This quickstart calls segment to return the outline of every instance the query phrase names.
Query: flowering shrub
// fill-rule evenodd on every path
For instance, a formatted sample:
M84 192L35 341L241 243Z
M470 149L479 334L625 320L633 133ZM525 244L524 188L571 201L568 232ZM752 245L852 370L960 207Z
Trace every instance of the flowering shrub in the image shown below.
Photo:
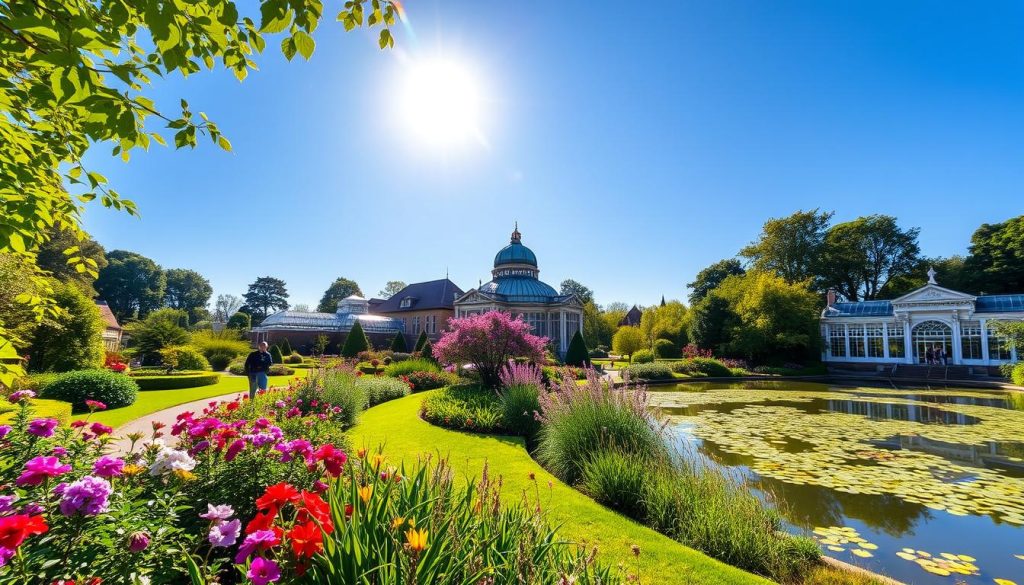
M457 382L458 378L453 374L445 372L414 371L401 378L409 384L412 392L419 392L451 385Z
M464 384L444 388L427 396L421 404L420 417L434 425L453 429L484 433L499 433L505 430L503 423L504 414L501 398L492 390L471 384Z
M712 351L709 349L703 349L692 343L690 343L683 347L682 352L684 358L709 358L713 357Z
M497 388L500 382L499 377L501 369L514 357L524 357L535 363L543 363L547 339L530 334L531 328L526 322L499 311L492 311L487 313L448 320L449 329L432 348L433 356L440 361L458 365L472 364L482 383L489 388Z
M128 368L128 366L121 354L113 352L107 352L105 357L104 366L105 368L118 373L124 373Z

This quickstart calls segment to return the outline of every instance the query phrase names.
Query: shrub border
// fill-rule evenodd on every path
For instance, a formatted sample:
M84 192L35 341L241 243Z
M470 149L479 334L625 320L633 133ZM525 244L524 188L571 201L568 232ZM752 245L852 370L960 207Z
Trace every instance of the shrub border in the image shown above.
M221 378L220 374L211 372L199 374L163 376L148 376L137 378L133 378L138 385L141 391L160 390L170 390L190 388L212 385L217 384Z

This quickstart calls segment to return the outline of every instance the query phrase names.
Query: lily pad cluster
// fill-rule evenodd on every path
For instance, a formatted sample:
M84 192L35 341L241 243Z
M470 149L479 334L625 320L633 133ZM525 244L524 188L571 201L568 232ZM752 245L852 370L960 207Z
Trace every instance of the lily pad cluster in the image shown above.
M974 564L976 559L968 555L944 552L937 555L933 555L925 551L908 548L904 548L895 554L901 558L917 564L924 570L930 573L941 576L960 575L969 575L976 576L981 574L978 566Z
M877 550L878 546L861 537L858 531L850 527L815 527L814 532L815 539L824 547L831 552L845 552L849 547L849 553L862 558L869 558L873 557L872 551Z

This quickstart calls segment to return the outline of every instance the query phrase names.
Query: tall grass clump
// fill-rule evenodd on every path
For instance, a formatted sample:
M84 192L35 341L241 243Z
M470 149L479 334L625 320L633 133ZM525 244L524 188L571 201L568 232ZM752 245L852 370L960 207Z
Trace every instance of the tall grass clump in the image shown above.
M440 367L432 360L420 358L415 358L402 361L394 361L383 370L384 375L391 377L395 377L406 376L414 372L430 372L441 373Z
M367 401L366 406L369 407L385 402L409 395L411 391L409 384L401 380L389 377L363 376L356 379L356 386L362 390L366 397Z
M543 386L541 371L531 364L510 363L502 371L500 376L501 386L499 393L503 414L503 426L508 431L532 439L540 429L539 413L541 408L539 401Z
M645 481L652 467L645 459L627 455L614 449L600 451L585 462L582 468L581 490L596 501L606 506L622 512L634 518L642 520L646 514L642 497Z
M357 376L353 368L347 365L339 365L338 367L317 369L311 372L307 379L301 382L295 392L296 397L301 400L301 408L308 411L323 402L341 410L332 418L343 428L354 426L368 399L365 389L357 384Z
M571 379L562 381L554 391L541 394L542 423L535 457L547 468L566 483L575 484L581 480L585 463L602 450L615 449L628 456L651 460L667 457L667 448L662 436L662 429L649 411L646 389L640 388L627 390L617 389L591 371L581 386Z

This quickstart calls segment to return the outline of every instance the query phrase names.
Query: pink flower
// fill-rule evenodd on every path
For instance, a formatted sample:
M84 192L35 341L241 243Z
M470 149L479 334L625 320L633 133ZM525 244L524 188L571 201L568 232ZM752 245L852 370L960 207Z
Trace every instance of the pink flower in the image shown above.
M107 511L109 503L109 497L113 492L112 487L107 480L92 476L84 476L83 478L70 484L62 483L55 487L53 492L61 497L59 506L62 514L69 516L79 513L88 516L93 516Z
M225 456L225 461L231 462L245 447L245 442L241 439L237 439L228 446Z
M61 464L60 460L56 457L46 456L39 456L28 461L25 465L25 471L16 479L16 484L20 486L35 486L41 484L44 478L62 475L71 471L73 466L66 464Z
M281 574L279 567L274 561L268 560L258 556L250 565L247 575L254 585L266 585L271 582L275 582L280 578Z
M103 424L99 422L94 422L90 427L91 432L97 436L100 436L111 433L113 432L113 428L109 426Z
M83 420L74 420L70 425L71 428L76 429L84 427L88 425L87 421Z
M135 532L129 536L129 550L132 552L139 552L148 547L150 540L149 534L144 532Z
M222 505L214 505L208 503L208 510L206 513L198 515L202 518L218 523L226 520L235 514L232 507L226 504Z
M281 541L273 530L256 530L247 536L240 547L235 558L235 563L241 564L256 551L275 546Z
M212 524L209 530L208 536L208 540L213 547L221 547L225 548L233 546L236 542L241 532L241 524L239 519L235 519L225 522L220 522Z
M9 425L0 425L0 439L1 439L7 435L12 429L13 428Z
M31 390L21 390L12 393L9 397L9 401L13 404L19 403L23 400L27 401L28 400L35 397L36 393Z
M106 455L97 459L93 465L93 473L98 476L107 478L121 476L124 465L124 461L120 459Z
M90 411L97 411L106 410L108 406L104 403L96 400L88 399L84 402Z
M59 423L60 422L55 419L42 418L31 421L28 426L27 431L30 434L38 437L45 438L52 436L54 434L54 430Z

